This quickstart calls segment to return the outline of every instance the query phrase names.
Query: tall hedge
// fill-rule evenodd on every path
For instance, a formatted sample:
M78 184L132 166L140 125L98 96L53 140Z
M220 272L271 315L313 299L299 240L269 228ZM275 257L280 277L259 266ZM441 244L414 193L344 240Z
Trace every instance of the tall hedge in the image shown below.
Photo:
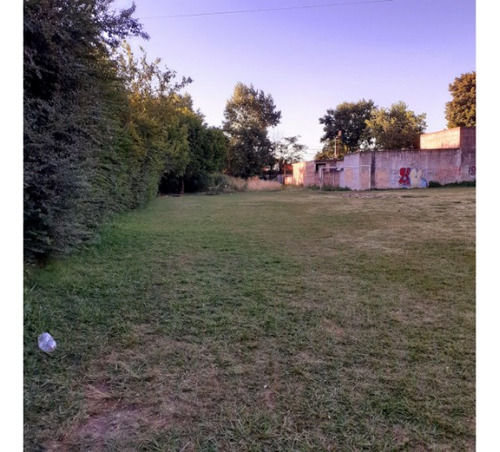
M121 209L126 202L125 183L122 179L125 169L120 154L122 150L120 141L128 141L120 120L120 113L127 115L127 100L109 55L128 35L146 36L138 22L132 18L134 7L120 12L110 11L111 0L26 0L24 4L24 213L25 257L29 259L39 259L51 254L65 252L89 239L108 211Z

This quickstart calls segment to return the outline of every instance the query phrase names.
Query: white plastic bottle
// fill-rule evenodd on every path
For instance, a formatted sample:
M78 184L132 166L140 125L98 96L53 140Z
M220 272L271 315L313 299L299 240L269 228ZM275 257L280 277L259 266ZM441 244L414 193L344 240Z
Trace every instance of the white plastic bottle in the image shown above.
M45 352L50 353L54 351L57 345L55 340L54 339L48 332L43 332L38 338L38 344L40 349Z

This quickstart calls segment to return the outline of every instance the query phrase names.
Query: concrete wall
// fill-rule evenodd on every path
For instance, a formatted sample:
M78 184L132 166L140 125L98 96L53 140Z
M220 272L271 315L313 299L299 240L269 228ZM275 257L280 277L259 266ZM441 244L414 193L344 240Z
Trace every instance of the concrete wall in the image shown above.
M466 181L474 181L476 172L475 163L475 151L471 150L451 149L430 149L428 150L411 150L403 151L399 150L387 151L360 152L344 156L344 187L354 190L386 189L397 188L426 188L432 180L441 184L456 183Z
M432 180L441 184L461 182L465 180L471 180L468 169L463 168L462 153L461 149L441 149L435 150L390 151L382 152L375 152L375 177L374 188L426 188Z
M333 171L332 168L335 168L335 161L331 160L324 160L322 161L315 161L301 162L293 164L293 177L290 182L294 185L313 186L319 186L322 184L337 187L341 184L339 171ZM321 175L318 166L323 166L326 168L323 172L323 180L321 180Z
M344 188L349 188L353 190L368 190L372 188L371 185L371 152L358 152L344 156L343 162L339 165L339 169L343 172L343 177L340 178L342 182L340 186Z
M431 134L421 135L421 144L428 147L430 144L442 146L438 148L413 150L394 150L358 152L344 156L344 161L320 161L302 162L294 165L294 173L293 184L306 186L321 185L320 177L318 166L325 163L329 169L323 176L323 184L355 190L408 188L423 188L428 186L430 182L437 182L441 184L456 183L467 181L476 181L476 145L475 128L455 128ZM461 147L447 148L441 147L450 143L455 145L459 143Z

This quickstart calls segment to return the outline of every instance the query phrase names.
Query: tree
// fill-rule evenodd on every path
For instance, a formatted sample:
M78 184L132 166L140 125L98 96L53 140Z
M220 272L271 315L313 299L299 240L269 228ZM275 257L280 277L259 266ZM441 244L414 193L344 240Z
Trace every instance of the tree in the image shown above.
M425 114L417 115L412 111L408 110L408 106L401 101L394 104L388 109L380 108L374 109L370 119L366 121L369 136L373 137L375 141L375 147L378 149L394 150L399 149L411 149L418 148L419 136L426 129Z
M140 58L136 59L131 50L129 45L125 44L122 51L114 56L120 75L127 89L129 104L129 114L126 123L130 144L128 159L131 181L132 208L144 205L156 195L162 179L171 178L176 181L182 180L189 160L188 127L185 120L186 115L194 115L192 99L189 95L179 93L192 80L184 76L179 82L175 81L176 73L168 68L161 68L159 58L149 62L143 48Z
M188 130L189 152L189 160L184 177L187 191L196 191L206 189L211 182L211 175L222 172L226 165L228 146L228 139L219 127L210 127L202 121L198 122L193 121Z
M211 174L222 172L226 164L228 144L228 139L224 134L220 128L210 127L205 123L202 113L191 111L182 112L181 123L183 128L187 131L188 153L188 158L184 173L182 175L173 173L165 173L162 179L160 190L163 192L172 192L180 189L192 192L202 190L208 188L211 183Z
M446 103L445 114L448 128L459 127L471 127L476 126L476 72L474 71L469 73L465 73L455 79L449 86L449 90L452 96L452 100Z
M375 106L373 101L363 99L357 102L345 102L340 104L334 109L327 110L327 114L319 119L319 122L324 125L323 129L325 133L321 139L325 144L322 153L323 157L341 157L344 153L352 152L360 148L366 140L366 120L370 118L371 113Z
M261 90L254 89L253 85L247 86L242 83L237 83L233 95L227 102L224 114L225 120L223 124L223 129L229 139L228 166L228 173L234 176L245 177L250 177L261 174L263 167L273 164L273 147L268 135L268 129L279 124L281 117L281 112L277 110L271 95L267 95Z
M286 166L292 163L298 162L301 159L306 146L299 143L300 136L294 136L290 137L285 137L281 140L274 144L274 154L277 165L280 172L283 171L286 175Z

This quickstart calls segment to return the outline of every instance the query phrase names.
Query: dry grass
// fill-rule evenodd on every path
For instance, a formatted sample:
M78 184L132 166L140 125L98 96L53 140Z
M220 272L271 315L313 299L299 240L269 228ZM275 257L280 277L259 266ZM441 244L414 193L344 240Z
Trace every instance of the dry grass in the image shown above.
M249 178L247 182L247 189L250 191L271 191L280 190L283 188L282 184L276 181L272 181L262 180L257 177Z
M103 230L101 243L79 254L27 274L25 304L25 451L360 451L473 451L475 439L475 189L469 188L358 193L292 190L159 199L145 210L126 215ZM60 344L52 357L36 349L36 335L48 329Z
M263 191L275 191L283 189L283 185L276 181L270 181L259 179L258 176L246 179L229 176L224 174L220 174L214 179L215 186L210 189L209 194L217 194L227 192Z
M228 189L233 191L240 192L246 191L247 187L247 182L245 179L233 177L224 174L223 179L224 183L227 187Z

